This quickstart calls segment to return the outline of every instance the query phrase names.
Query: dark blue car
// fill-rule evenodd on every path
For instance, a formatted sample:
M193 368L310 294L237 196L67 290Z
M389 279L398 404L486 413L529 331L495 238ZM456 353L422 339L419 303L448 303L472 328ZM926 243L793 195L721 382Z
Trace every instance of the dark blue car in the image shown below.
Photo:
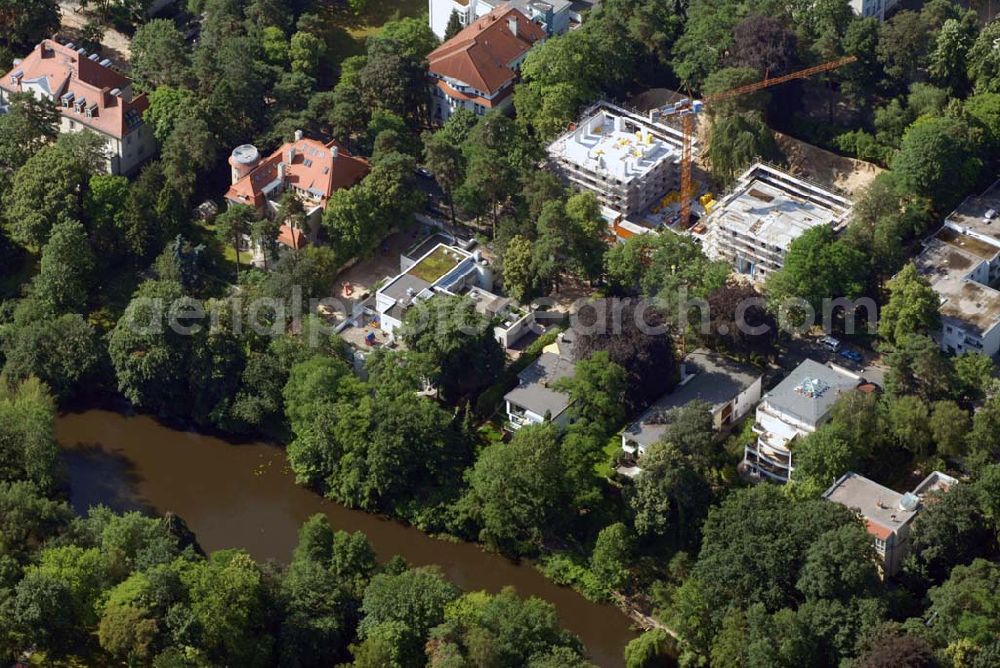
M856 363L862 363L864 359L862 355L856 351L845 348L839 352L839 355Z

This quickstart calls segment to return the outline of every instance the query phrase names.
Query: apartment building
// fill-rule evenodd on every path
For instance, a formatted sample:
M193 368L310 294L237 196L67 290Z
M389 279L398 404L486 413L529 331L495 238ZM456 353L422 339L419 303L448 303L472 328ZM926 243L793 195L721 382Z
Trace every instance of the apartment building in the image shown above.
M513 88L519 76L520 67L530 50L546 38L545 31L516 8L504 6L479 18L428 55L428 84L430 88L432 119L438 123L443 123L458 109L467 109L480 117L493 110L504 111L511 107Z
M897 574L910 548L910 529L913 521L928 502L933 502L933 495L945 492L958 482L955 478L934 470L911 492L899 493L856 473L850 472L844 474L824 493L823 498L855 510L865 522L868 533L872 536L882 577L887 579Z
M544 30L548 36L561 34L578 26L582 22L584 13L598 4L600 0L429 0L429 18L430 26L439 39L443 40L453 12L458 16L460 24L464 27L481 17L504 5L515 8Z
M582 190L593 192L602 206L605 216L611 219L638 214L657 201L667 192L679 190L680 181L680 162L683 138L679 130L649 119L603 100L588 109L581 120L553 142L547 149L550 160L565 181Z
M760 400L763 375L758 368L736 362L722 355L703 349L698 349L687 355L681 363L681 380L675 388L652 404L639 418L622 432L622 449L630 455L641 457L649 446L659 441L666 431L670 411L697 401L707 402L712 413L714 429L718 430L739 420Z
M296 249L316 241L322 215L328 200L335 191L354 186L366 176L370 168L368 161L361 157L352 155L335 141L325 142L304 137L302 131L296 131L292 142L285 143L265 159L254 145L247 144L235 148L228 161L231 168L231 184L225 196L227 203L251 206L263 215L274 216L280 208L279 201L285 192L292 191L300 198L306 211L307 229L299 230L282 224L278 240L282 245Z
M112 62L69 43L63 44L51 39L44 39L26 56L14 60L12 69L0 79L0 110L9 103L11 94L31 93L39 100L47 100L57 107L60 115L60 132L78 132L88 130L99 134L105 141L106 171L112 174L130 174L156 153L157 147L152 128L144 124L142 116L150 104L145 94L133 95L131 81L112 67Z
M945 219L943 227L925 241L923 250L916 260L918 271L927 278L940 298L941 330L936 337L944 351L955 354L966 352L979 352L993 357L1000 352L1000 292L995 287L1000 279L1000 180L980 195L969 197Z
M752 475L783 484L791 479L794 468L793 452L795 440L814 432L827 421L834 404L841 395L858 387L861 381L860 377L832 364L826 365L807 358L780 383L763 397L757 408L753 430L758 439L746 445L743 466Z
M824 224L839 232L848 224L852 205L850 201L826 189L763 163L757 163L742 174L728 194L714 205L704 221L707 228L705 250L710 259L728 261L737 273L744 275L757 282L762 282L773 272L782 269L790 244L807 230Z

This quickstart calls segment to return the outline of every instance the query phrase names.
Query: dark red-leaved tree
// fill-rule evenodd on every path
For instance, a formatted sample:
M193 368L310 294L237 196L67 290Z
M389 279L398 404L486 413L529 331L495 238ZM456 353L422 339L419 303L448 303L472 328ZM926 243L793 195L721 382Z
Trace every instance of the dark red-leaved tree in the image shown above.
M606 351L612 361L626 370L629 389L626 398L627 409L632 412L645 407L667 392L676 382L677 370L672 334L668 327L665 315L645 300L597 300L581 310L572 334L574 338L574 356L577 360L589 358L596 351Z

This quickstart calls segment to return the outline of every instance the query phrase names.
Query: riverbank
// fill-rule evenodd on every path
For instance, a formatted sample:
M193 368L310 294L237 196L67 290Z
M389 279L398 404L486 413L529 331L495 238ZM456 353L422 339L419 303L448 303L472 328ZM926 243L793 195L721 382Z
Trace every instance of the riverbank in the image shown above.
M636 634L629 618L615 606L592 603L573 590L552 583L527 562L515 563L476 544L435 539L399 522L343 507L297 485L279 447L260 443L234 444L212 436L169 428L147 416L131 416L105 410L91 410L61 415L55 429L68 465L72 504L79 513L100 502L116 510L142 510L159 514L170 511L182 516L207 552L228 548L244 548L257 560L287 561L295 544L300 523L315 513L324 513L336 529L365 532L381 561L398 553L415 566L438 564L448 578L464 589L495 592L512 585L521 596L537 596L555 605L561 624L582 639L592 660L600 666L623 666L623 648Z

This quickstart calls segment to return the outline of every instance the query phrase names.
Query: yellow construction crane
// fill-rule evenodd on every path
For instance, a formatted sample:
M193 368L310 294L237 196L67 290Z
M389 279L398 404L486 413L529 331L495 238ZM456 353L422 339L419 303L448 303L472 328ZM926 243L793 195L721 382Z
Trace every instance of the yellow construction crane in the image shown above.
M813 75L833 70L856 61L856 56L848 56L773 78L768 78L708 96L700 100L687 99L673 105L654 110L651 118L680 116L682 129L681 181L680 194L681 206L680 217L681 225L686 227L690 221L691 201L694 196L692 174L692 145L695 132L695 115L703 110L705 105L729 99L794 80L807 78Z

